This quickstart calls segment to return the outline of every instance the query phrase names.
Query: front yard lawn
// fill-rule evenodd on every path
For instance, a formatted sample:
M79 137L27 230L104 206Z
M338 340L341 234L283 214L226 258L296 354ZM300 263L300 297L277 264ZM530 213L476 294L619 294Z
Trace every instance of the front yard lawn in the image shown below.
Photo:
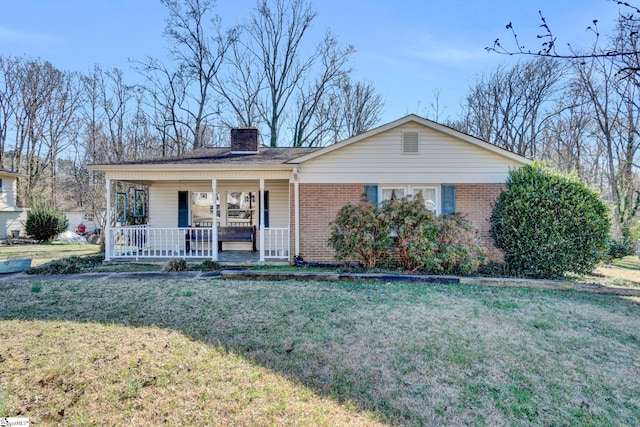
M640 259L636 256L628 256L621 259L614 260L609 264L602 264L595 270L595 275L590 277L591 281L600 283L604 285L615 286L640 287Z
M53 260L74 256L90 256L100 254L100 246L96 244L76 244L64 243L47 242L35 244L24 244L4 245L0 246L0 259L32 258L32 266L42 265Z
M156 281L136 280L0 282L0 416L26 416L39 425L154 425L159 423L205 425L640 425L640 300L583 293L451 285L418 285L298 281L168 280Z

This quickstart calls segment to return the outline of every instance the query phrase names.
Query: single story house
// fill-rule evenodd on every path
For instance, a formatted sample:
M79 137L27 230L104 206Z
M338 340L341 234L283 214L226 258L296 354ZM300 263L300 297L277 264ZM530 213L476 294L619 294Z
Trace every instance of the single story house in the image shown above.
M168 258L209 259L223 262L228 254L244 254L245 260L256 262L274 261L291 262L298 256L306 261L332 262L334 254L328 244L330 225L340 208L348 203L357 203L365 192L373 203L422 193L425 204L437 214L462 211L473 223L484 243L491 245L488 220L493 202L501 191L510 169L528 164L531 160L417 115L408 115L397 120L330 146L319 148L291 148L259 147L257 128L232 129L230 147L202 149L176 157L90 166L91 170L104 172L106 179L107 211L112 213L116 225L105 228L106 260ZM113 190L116 182L132 183L141 187L132 194ZM139 218L132 226L131 217Z
M17 173L0 168L0 238L12 237L16 234L23 235L28 209L17 206L17 186L16 181L21 175Z

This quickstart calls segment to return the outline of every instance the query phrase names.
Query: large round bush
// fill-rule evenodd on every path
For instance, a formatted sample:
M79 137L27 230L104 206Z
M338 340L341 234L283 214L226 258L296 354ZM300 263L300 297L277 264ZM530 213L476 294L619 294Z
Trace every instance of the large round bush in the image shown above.
M512 274L536 278L560 278L568 272L582 274L591 272L606 252L610 223L608 208L595 191L589 188L572 175L561 175L543 164L535 163L510 172L505 189L498 197L491 216L491 233L497 245L504 253L507 266Z

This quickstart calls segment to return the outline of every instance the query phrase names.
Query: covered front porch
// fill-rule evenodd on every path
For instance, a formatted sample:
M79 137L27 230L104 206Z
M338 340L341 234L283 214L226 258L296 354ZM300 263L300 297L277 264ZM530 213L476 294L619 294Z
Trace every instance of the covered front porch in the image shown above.
M290 226L295 223L290 219L290 186L291 170L267 173L267 177L255 177L255 173L246 173L244 177L219 173L217 177L210 180L194 179L161 179L157 176L152 179L134 179L123 177L106 179L107 199L107 209L114 221L105 228L105 261L139 261L178 258L195 261L210 260L229 264L256 263L290 263L293 257ZM123 183L136 186L134 190L122 191Z

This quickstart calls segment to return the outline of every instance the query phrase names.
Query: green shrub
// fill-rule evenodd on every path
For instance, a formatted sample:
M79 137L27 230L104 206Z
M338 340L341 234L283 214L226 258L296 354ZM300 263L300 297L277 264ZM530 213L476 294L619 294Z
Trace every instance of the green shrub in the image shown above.
M484 250L479 243L471 223L461 215L442 215L437 218L425 206L420 197L413 200L388 201L378 210L364 198L358 205L346 205L341 209L332 225L332 233L328 244L336 250L336 260L343 261L357 259L369 268L377 268L436 274L473 274L484 261Z
M189 269L187 262L183 259L170 259L164 266L162 270L164 272L179 272L188 271Z
M630 243L625 243L624 239L617 240L615 239L611 239L608 244L607 257L610 260L616 259L620 259L626 256L634 254L635 250L634 246Z
M390 230L373 205L366 198L365 194L357 205L347 204L341 208L331 226L331 235L328 243L336 250L336 259L343 260L357 260L363 263L368 268L376 267L387 253L387 249L390 242Z
M438 247L437 256L440 264L441 272L445 274L468 275L476 273L486 260L486 250L479 242L476 231L470 221L461 213L445 214L438 217Z
M511 171L506 182L506 189L499 195L491 215L491 233L497 245L504 253L506 263L511 274L539 278L561 278L568 272L582 274L591 272L606 252L610 223L608 208L595 191L588 188L574 176L558 174L546 166L537 163Z
M57 260L54 260L48 263L37 266L27 268L24 272L26 274L71 274L78 273L82 270L78 264L77 257L70 257Z
M60 233L66 230L68 226L68 221L63 211L54 208L50 206L38 206L27 212L27 219L25 225L25 230L26 234L40 241L46 241L51 239Z
M210 260L204 260L200 265L198 269L204 272L220 270L220 264L217 262Z
M419 197L412 200L391 201L383 203L381 210L382 221L387 225L384 229L390 229L393 236L390 247L391 260L396 262L398 267L404 271L437 273L441 271L440 261L436 255L438 247L438 228L436 219L432 212L426 209L423 202Z

